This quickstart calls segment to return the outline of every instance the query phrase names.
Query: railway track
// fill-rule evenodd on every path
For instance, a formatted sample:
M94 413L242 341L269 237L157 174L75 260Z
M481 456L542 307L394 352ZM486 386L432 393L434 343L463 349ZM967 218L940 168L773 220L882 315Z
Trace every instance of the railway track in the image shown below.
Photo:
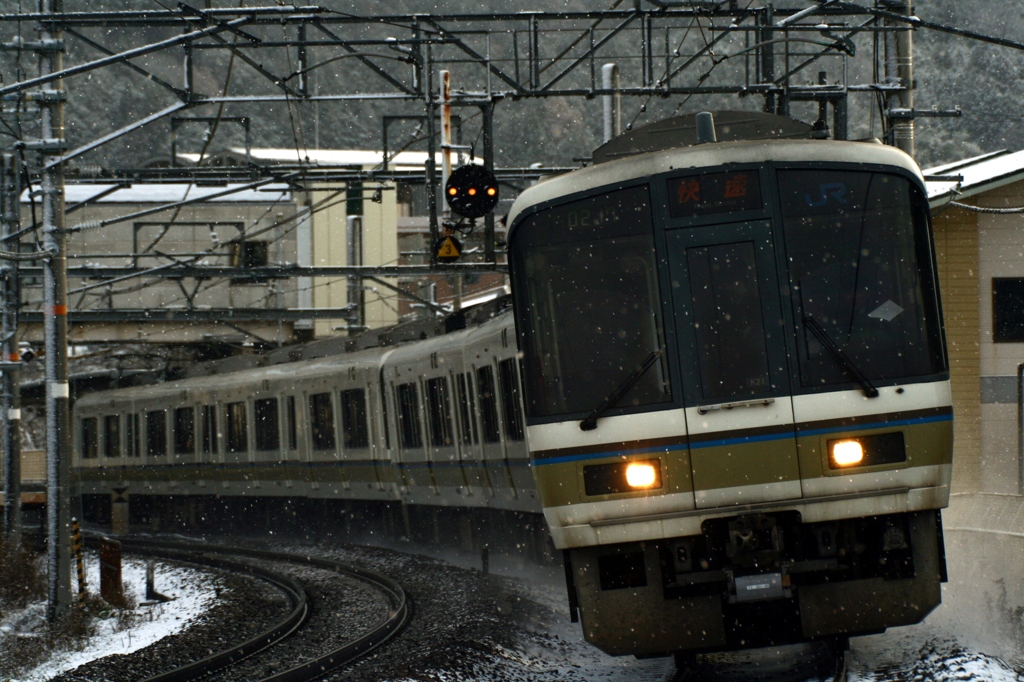
M316 679L351 662L388 641L400 631L411 615L411 603L402 587L388 577L378 573L332 560L286 553L176 541L124 540L122 546L126 552L252 575L273 585L287 595L291 607L287 615L256 636L199 660L150 677L143 682L180 682L206 677L221 677L261 653L303 636L303 627L309 619L313 604L301 582L282 573L239 558L313 568L338 574L371 587L385 597L389 605L386 617L359 637L312 655L304 655L301 663L286 667L259 678L260 682L302 682Z

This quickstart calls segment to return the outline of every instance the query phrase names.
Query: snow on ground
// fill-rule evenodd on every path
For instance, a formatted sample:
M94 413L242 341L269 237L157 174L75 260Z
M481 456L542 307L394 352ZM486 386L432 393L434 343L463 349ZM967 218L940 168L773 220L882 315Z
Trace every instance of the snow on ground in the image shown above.
M174 599L162 604L137 607L135 622L125 629L119 629L116 617L100 621L96 635L88 640L80 650L55 652L52 658L21 677L12 678L10 682L41 682L90 661L109 655L130 653L184 629L190 621L206 611L217 599L216 587L217 581L210 573L190 568L156 563L155 590ZM126 595L133 595L137 604L145 603L145 561L125 557L122 568L122 580ZM19 622L6 622L0 626L0 646L12 629L23 632L44 615L44 604L36 604L29 608ZM99 569L98 554L86 554L87 586L91 592L99 592ZM73 578L73 584L77 589L77 581Z

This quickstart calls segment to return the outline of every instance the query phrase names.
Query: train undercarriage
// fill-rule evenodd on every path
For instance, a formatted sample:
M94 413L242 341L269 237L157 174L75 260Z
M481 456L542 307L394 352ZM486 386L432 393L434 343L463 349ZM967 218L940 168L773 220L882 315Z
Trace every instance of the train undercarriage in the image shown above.
M940 516L937 510L803 525L797 511L740 516L704 521L700 536L566 550L566 564L571 609L578 612L587 640L608 653L656 656L679 652L707 652L782 645L814 640L832 640L885 631L886 627L918 623L940 603L940 583L946 580Z

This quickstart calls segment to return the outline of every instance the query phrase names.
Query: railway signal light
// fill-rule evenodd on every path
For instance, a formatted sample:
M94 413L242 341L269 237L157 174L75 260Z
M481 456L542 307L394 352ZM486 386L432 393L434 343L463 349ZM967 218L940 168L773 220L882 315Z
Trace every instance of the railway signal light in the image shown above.
M463 217L472 219L481 217L492 211L497 204L499 197L498 183L493 173L479 165L470 164L457 169L451 173L445 186L445 198L452 211Z

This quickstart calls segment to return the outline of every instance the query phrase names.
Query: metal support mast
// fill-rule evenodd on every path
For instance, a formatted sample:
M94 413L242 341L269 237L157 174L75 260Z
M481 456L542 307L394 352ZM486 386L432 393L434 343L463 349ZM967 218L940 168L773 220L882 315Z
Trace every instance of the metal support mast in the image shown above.
M52 622L71 606L70 573L70 440L67 305L67 264L64 201L64 163L48 166L49 159L61 156L65 147L63 95L40 100L40 139L26 143L26 147L38 151L43 170L41 180L42 225L44 247L51 256L44 263L44 302L43 306L45 349L47 481L47 547L48 590L47 618ZM61 31L50 31L50 24L41 23L39 29L39 69L42 79L61 70L63 47ZM40 10L43 15L63 12L63 0L40 0ZM62 91L63 80L56 80L53 86Z
M4 536L16 542L20 540L21 521L20 450L20 389L17 369L3 369L0 381L0 445L3 449L4 463ZM3 260L0 264L0 304L2 308L0 323L0 357L6 364L19 361L17 338L17 317L20 300L17 261ZM18 155L5 152L0 159L0 233L7 248L18 242L7 239L19 231L20 164Z
M915 154L914 96L913 55L913 28L905 22L887 18L884 25L902 29L884 33L885 49L884 53L885 65L885 82L899 83L900 89L887 93L886 100L886 111L890 124L890 143L912 156ZM912 17L912 0L882 0L882 8L908 17Z

